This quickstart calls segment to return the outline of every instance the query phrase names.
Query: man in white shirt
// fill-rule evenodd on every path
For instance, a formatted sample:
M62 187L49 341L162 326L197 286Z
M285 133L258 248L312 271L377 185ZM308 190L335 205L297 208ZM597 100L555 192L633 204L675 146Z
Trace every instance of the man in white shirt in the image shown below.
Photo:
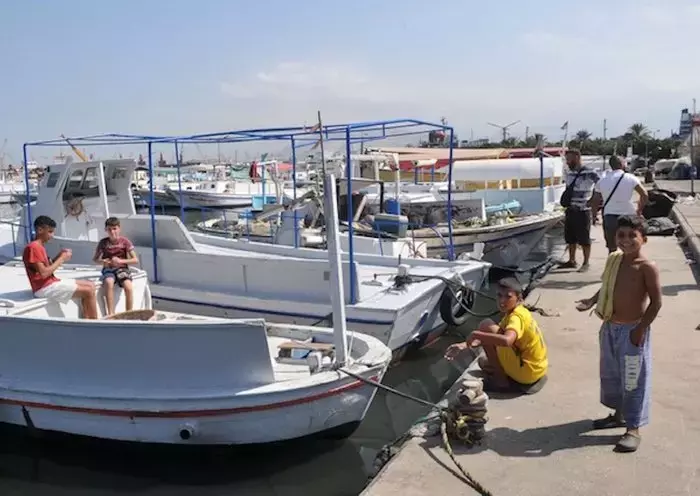
M619 216L626 215L641 215L642 211L648 200L648 194L641 182L634 174L626 173L624 160L617 156L611 156L609 163L612 170L603 176L595 185L595 195L591 204L593 218L595 218L600 207L603 211L603 226L607 248L610 254L617 249L616 239L617 221ZM634 197L635 192L640 196L635 206Z

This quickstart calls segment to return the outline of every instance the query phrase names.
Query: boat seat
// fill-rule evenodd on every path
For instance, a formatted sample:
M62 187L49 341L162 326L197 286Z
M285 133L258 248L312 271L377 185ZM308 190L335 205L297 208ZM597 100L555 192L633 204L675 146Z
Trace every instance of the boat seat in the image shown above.
M279 355L280 358L290 358L293 350L300 350L319 351L324 355L331 355L334 349L334 345L330 343L317 343L305 341L286 341L278 345Z

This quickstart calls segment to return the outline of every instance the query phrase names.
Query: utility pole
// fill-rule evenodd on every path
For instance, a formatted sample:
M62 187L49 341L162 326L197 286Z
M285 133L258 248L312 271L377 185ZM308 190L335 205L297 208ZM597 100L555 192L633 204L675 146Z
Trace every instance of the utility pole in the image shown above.
M693 112L691 116L691 122L690 145L690 160L691 164L690 173L690 183L691 195L695 196L694 185L694 178L696 169L695 162L694 146L695 136L695 129L696 107L696 100L697 99L693 98Z
M605 170L606 158L606 152L605 148L607 139L607 119L603 119L603 139L604 143L603 150L603 170Z
M529 126L526 126L525 135L525 141L527 141L529 137Z

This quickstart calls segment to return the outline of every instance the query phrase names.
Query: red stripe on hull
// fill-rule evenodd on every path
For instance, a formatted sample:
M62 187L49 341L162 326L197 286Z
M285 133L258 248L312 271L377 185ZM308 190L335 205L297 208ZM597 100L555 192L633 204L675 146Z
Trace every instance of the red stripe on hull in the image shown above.
M0 404L13 405L48 410L114 417L143 418L174 418L209 417L263 411L278 409L308 403L343 393L350 390L356 389L364 385L363 381L356 380L345 385L307 397L263 405L222 409L206 410L160 411L119 410L53 405L44 403L5 399L0 399ZM379 377L373 376L369 380L376 381Z

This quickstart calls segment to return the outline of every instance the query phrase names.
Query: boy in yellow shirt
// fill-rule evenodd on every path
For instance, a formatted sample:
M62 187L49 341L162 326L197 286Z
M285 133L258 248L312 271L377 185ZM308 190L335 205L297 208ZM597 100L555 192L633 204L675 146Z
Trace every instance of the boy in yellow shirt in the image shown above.
M448 360L452 360L462 351L470 347L482 346L486 354L486 359L480 359L479 364L488 377L484 387L493 391L509 391L514 390L533 395L545 385L548 366L547 348L542 334L534 317L524 305L522 299L523 288L515 278L506 278L498 281L498 305L504 316L498 324L489 318L481 322L478 330L473 331L464 343L455 343L447 349L445 356Z

